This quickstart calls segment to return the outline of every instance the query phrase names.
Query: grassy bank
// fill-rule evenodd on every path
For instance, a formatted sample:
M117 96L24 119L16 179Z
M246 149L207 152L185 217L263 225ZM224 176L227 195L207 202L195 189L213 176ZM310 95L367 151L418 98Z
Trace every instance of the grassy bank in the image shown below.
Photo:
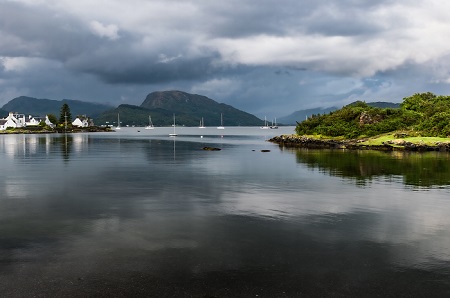
M368 150L366 149L389 151L395 150L414 151L450 151L450 138L432 137L406 136L400 133L387 133L369 138L347 139L340 137L328 137L321 135L284 135L272 138L270 141L284 147L293 147L334 149Z
M358 143L362 145L369 146L377 146L385 144L388 144L400 146L405 143L409 143L417 145L434 146L441 144L446 144L450 143L450 138L434 137L423 137L419 136L409 137L405 137L399 138L396 133L388 133L365 139L363 139Z

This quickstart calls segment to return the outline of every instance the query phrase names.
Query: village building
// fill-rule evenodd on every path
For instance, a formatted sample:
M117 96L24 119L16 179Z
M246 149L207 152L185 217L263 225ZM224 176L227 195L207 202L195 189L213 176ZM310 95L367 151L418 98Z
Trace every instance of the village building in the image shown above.
M31 115L29 115L26 123L27 126L37 126L43 121L45 121L45 118L41 117L35 117Z
M26 126L26 122L25 115L16 113L10 112L8 116L6 118L0 119L0 130L4 130L10 127L13 128L19 128L24 127Z
M48 116L42 117L37 117L29 115L27 120L24 114L21 114L10 112L8 116L6 118L0 119L0 130L5 130L8 128L20 128L30 126L38 126L43 120L45 124L51 127L54 127L54 124L49 120Z
M72 122L72 126L81 127L86 127L93 126L93 120L88 117L87 118L84 114L83 116L77 116L75 120Z
M37 126L42 122L46 123L44 124L48 126L49 126L53 128L55 126L49 119L47 115L44 117L38 117L30 115L29 114L26 124L26 126Z

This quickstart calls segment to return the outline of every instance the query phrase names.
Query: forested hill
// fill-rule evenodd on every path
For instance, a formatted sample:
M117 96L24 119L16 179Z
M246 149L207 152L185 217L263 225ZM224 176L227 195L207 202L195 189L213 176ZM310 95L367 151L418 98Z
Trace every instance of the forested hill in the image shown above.
M227 126L254 126L263 125L263 121L255 116L226 104L216 102L216 101L205 96L178 91L160 91L150 93L143 102L140 107L152 110L156 109L165 110L177 114L177 124L180 118L180 125L190 126L199 124L199 121L203 118L205 125L210 126L215 126L220 125L221 117L221 113L223 118L223 124Z
M40 99L25 96L21 96L13 99L3 106L2 109L8 112L16 112L27 115L40 116L51 114L55 115L59 115L62 105L65 103L69 105L73 116L80 115L87 115L91 117L95 117L101 113L112 108L112 106L103 104L86 102L77 100L64 99L62 100Z
M148 125L150 116L155 126L169 126L173 124L173 115L176 114L176 124L183 126L198 126L203 118L204 126L216 126L220 125L222 113L223 123L226 126L254 126L263 125L263 121L255 116L225 104L217 102L205 96L187 93L180 91L159 91L148 94L140 106L129 105L123 104L116 108L105 112L95 119L96 123L115 123L119 113L122 125L133 125L137 126Z
M450 96L438 96L429 92L427 93L418 93L404 99L399 108L384 108L374 107L362 102L356 102L337 110L324 115L314 115L306 120L297 124L296 129L296 133L300 135L320 135L334 137L356 138L363 137L368 137L395 131L401 131L406 135L446 137L450 135Z
M278 118L278 122L287 125L294 125L298 122L302 121L314 115L321 114L326 114L335 111L339 109L338 107L331 107L327 108L318 108L308 109L296 111L289 115L284 117ZM370 102L366 104L373 107L386 108L398 108L401 106L397 103L387 102L382 102Z

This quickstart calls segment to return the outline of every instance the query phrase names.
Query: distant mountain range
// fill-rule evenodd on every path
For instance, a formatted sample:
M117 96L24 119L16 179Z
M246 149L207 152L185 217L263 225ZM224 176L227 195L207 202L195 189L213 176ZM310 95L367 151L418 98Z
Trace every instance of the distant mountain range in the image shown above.
M54 114L58 119L61 107L64 103L68 104L73 118L79 115L86 115L92 118L97 125L109 124L110 125L117 125L118 114L120 117L120 121L122 125L146 126L149 122L150 115L154 126L168 126L173 124L173 114L175 114L177 125L194 126L198 126L203 117L204 126L216 126L220 125L222 113L223 123L226 126L256 126L263 125L264 121L253 115L235 108L229 105L217 102L205 96L197 95L179 91L163 91L150 93L140 106L125 104L120 105L116 108L112 106L67 99L61 101L46 99L40 99L22 96L15 98L3 106L0 111L0 116L3 117L7 115L9 111L16 112L27 115L39 116L43 116L47 114Z
M258 126L263 125L264 121L251 114L222 103L217 102L205 96L178 91L159 91L148 94L140 106L125 104L114 107L109 105L66 99L62 100L40 99L23 96L12 99L0 109L0 117L6 117L10 111L27 115L42 116L49 114L53 114L59 118L60 110L64 103L68 103L73 118L79 115L86 115L92 118L97 125L107 124L112 125L117 125L118 114L122 125L144 126L148 124L150 115L154 126L170 126L173 122L173 114L175 114L177 125L198 126L203 117L204 126L219 126L222 116L224 126ZM337 107L300 110L276 120L279 125L295 125L314 114L323 114L340 109ZM373 102L367 104L375 107L388 108L398 108L400 104L388 102Z
M52 114L59 118L61 108L64 103L68 104L70 108L72 116L75 117L78 115L86 115L90 117L95 118L105 111L114 108L113 106L103 104L84 102L84 101L65 99L62 100L40 99L25 96L21 96L11 100L1 108L3 114L8 115L9 112L16 112L21 114L37 116L43 116L48 114Z
M294 125L298 122L304 121L307 117L311 117L313 115L324 114L341 109L338 107L330 107L328 108L317 108L301 110L294 112L287 116L279 118L277 121L286 125ZM370 103L366 103L370 106L382 108L400 108L400 103L384 102L372 102ZM349 105L354 104L353 102Z

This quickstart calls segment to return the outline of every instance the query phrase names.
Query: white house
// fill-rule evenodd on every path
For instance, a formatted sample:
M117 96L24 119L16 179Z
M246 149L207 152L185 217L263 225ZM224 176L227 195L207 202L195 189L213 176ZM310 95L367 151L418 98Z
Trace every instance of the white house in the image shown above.
M43 117L37 117L30 115L28 117L28 121L26 123L27 126L36 126L40 124L42 120L43 121L44 121Z
M21 114L10 112L7 118L0 119L0 130L5 130L8 128L18 128L30 126L35 126L39 125L41 121L44 121L46 125L51 126L49 127L54 127L54 124L49 120L48 116L42 117L37 117L29 115L27 120L24 114Z
M12 128L16 128L25 127L26 125L26 119L24 114L15 114L11 111L8 116L6 118L0 119L1 120L0 125L0 130L4 130L10 127Z
M56 125L54 124L49 120L48 115L47 114L45 117L45 124L52 128Z
M38 117L30 115L28 117L28 121L26 122L26 126L38 126L43 120L45 123L45 124L51 127L54 127L54 125L49 119L47 115L46 114L45 118L43 117Z
M92 120L89 118L85 116L77 116L75 120L72 122L72 126L83 127L88 127L93 125Z

